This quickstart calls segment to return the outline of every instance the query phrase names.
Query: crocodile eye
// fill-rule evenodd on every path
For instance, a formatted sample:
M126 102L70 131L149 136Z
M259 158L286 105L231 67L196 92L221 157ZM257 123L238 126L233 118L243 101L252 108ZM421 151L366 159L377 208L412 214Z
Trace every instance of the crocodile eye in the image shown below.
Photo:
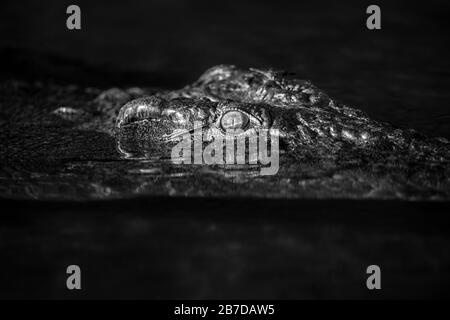
M241 129L244 130L247 126L249 122L249 120L247 116L241 112L237 111L229 111L222 116L221 121L221 126L225 131L229 130L233 130L232 131Z

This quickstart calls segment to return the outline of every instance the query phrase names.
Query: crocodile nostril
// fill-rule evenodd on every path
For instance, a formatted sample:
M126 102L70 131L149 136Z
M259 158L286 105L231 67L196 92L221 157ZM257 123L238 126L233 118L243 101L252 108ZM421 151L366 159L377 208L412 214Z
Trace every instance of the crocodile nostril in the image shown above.
M222 116L221 121L221 125L222 129L227 130L232 130L232 131L240 129L244 129L246 128L249 121L248 117L244 114L242 112L236 111L229 111Z
M157 97L150 96L136 99L129 102L124 105L120 110L117 118L116 125L119 128L124 125L126 125L138 121L148 119L156 119L160 117L161 110L160 106L163 102L163 100Z

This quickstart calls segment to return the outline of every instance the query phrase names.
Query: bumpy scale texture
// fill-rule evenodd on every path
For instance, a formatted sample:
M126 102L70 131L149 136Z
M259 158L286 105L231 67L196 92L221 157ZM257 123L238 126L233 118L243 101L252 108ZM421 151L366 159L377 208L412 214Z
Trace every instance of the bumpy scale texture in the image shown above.
M336 102L308 81L300 80L288 73L254 69L240 70L233 66L217 66L208 70L194 83L180 90L160 93L131 101L121 109L116 124L120 139L131 141L151 141L156 144L170 141L173 133L180 129L193 130L195 121L201 122L204 130L212 130L220 132L221 117L231 110L237 110L251 120L245 130L257 128L278 129L287 154L296 158L300 163L323 162L336 167L362 165L390 169L392 164L397 164L405 170L417 171L410 174L427 174L431 171L446 180L449 166L449 142L443 138L428 138L412 130L402 130L389 124L377 122L369 118L361 111Z

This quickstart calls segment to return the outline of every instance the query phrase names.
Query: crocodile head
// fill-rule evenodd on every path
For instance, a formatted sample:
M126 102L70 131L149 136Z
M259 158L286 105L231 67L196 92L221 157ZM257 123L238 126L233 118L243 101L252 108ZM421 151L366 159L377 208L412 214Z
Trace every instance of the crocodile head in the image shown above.
M145 154L150 154L178 139L181 133L192 132L200 126L208 137L224 134L226 130L238 130L245 135L260 129L276 129L280 139L280 146L289 154L302 159L327 159L353 161L362 154L371 155L399 155L403 152L393 152L400 150L415 155L410 150L424 150L433 155L436 150L443 150L438 141L421 137L415 133L398 129L388 124L380 123L371 119L361 111L338 103L308 81L298 79L290 73L276 71L252 69L242 70L232 66L217 66L208 70L194 83L179 90L159 93L152 96L141 97L125 104L120 111L116 123L116 131L122 149L147 150ZM445 156L448 156L448 147L445 141Z

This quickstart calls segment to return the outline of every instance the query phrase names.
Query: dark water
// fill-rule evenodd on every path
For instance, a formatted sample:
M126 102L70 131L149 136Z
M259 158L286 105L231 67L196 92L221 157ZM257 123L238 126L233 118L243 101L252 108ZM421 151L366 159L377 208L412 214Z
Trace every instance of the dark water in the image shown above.
M404 203L392 201L286 201L233 198L226 199L172 198L142 198L131 201L101 201L85 203L3 201L9 208L2 216L0 231L0 249L2 254L1 297L100 298L314 298L433 298L449 296L449 233L448 206L441 203ZM65 289L65 269L70 263L82 266L84 291L71 293ZM377 263L382 267L382 292L369 292L365 286L367 265Z
M0 13L0 46L1 86L0 109L2 222L0 226L1 297L60 297L235 298L436 297L448 295L449 243L448 202L367 201L367 199L399 199L395 180L385 180L378 194L366 175L358 185L337 175L285 166L280 176L268 179L254 178L248 170L229 171L223 168L176 168L164 162L124 160L112 136L94 127L83 127L83 114L74 122L58 119L52 112L60 106L84 109L104 90L112 88L175 89L194 80L205 68L222 63L283 69L296 72L302 78L309 79L335 99L362 109L374 118L435 136L450 138L449 122L448 4L441 0L415 4L405 1L381 2L383 30L372 33L365 28L365 8L371 3L363 1L335 2L261 3L255 0L239 4L179 1L129 2L126 7L105 1L79 2L83 12L83 30L76 33L64 29L66 3L52 0L40 5L30 1L3 1ZM80 295L65 291L65 266L80 263L86 275L85 289ZM365 290L365 267L370 264L379 264L383 271L383 292L378 295ZM412 199L436 199L436 189L400 184L400 195L407 194ZM365 200L324 200L336 198ZM447 194L437 193L441 201Z

